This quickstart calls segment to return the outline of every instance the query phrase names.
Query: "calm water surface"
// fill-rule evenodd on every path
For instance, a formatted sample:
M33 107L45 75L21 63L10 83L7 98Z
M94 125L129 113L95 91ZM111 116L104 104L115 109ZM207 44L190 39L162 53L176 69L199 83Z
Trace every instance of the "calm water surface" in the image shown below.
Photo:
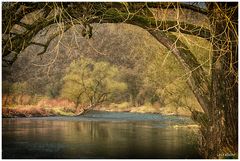
M146 114L106 112L91 112L83 116L73 117L50 117L28 118L4 118L2 124L2 157L5 158L100 158L98 159L105 158L200 158L200 157L196 149L196 137L193 132L193 130L182 126L192 124L194 123L187 117L163 116L156 114ZM179 128L174 128L177 124Z

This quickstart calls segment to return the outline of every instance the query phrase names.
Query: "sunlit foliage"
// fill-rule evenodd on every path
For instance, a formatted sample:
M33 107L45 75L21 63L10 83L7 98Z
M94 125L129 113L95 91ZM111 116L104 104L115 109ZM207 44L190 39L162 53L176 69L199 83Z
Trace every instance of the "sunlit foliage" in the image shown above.
M110 98L112 94L117 92L120 93L127 88L126 84L121 81L119 77L120 75L119 70L115 67L106 62L96 62L90 59L82 57L80 60L74 61L71 63L64 78L64 83L63 88L61 92L63 97L69 98L75 102L77 107L81 103L89 104L93 106L103 102L109 98Z

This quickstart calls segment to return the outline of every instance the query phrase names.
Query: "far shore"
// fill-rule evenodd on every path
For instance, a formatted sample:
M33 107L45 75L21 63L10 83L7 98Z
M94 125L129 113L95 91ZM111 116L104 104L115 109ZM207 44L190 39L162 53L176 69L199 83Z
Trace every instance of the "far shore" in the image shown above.
M166 108L159 109L155 109L151 107L142 106L138 107L117 108L107 107L97 107L90 109L85 109L79 108L75 110L62 107L50 107L52 108L34 106L26 105L27 106L20 105L22 106L12 107L3 107L2 112L2 117L5 118L11 118L32 117L41 117L62 116L71 116L75 117L80 115L84 115L86 112L93 111L115 112L120 112L139 113L144 114L148 113L153 114L159 114L167 116L185 116L189 117L191 116L189 113L185 112L175 113L171 111Z

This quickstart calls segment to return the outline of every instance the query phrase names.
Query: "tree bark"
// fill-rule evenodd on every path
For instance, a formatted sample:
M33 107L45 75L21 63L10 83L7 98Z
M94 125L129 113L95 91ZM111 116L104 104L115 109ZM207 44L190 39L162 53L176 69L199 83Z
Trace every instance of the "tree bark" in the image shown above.
M238 9L237 7L238 3L226 3L210 3L208 7L210 12L209 15L214 33L213 38L213 48L214 50L212 60L212 68L211 91L211 105L209 109L210 122L208 123L208 127L202 129L203 133L203 141L201 145L201 148L206 159L207 158L220 158L235 157L238 152L238 92L237 71L238 67L237 63L238 59L238 33L237 28L238 22Z

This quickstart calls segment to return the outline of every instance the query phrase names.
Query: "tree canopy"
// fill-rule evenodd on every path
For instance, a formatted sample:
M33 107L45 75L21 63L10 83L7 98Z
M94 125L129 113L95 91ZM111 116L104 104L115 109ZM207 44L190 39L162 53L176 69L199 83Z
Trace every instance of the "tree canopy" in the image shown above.
M111 97L115 93L121 94L122 91L126 90L127 87L125 83L121 82L119 70L115 67L111 66L108 62L94 62L93 60L86 58L82 58L79 60L73 61L67 71L66 76L62 79L64 79L64 83L62 91L62 96L70 99L74 101L77 107L81 103L89 104L90 107L95 106L105 101Z

